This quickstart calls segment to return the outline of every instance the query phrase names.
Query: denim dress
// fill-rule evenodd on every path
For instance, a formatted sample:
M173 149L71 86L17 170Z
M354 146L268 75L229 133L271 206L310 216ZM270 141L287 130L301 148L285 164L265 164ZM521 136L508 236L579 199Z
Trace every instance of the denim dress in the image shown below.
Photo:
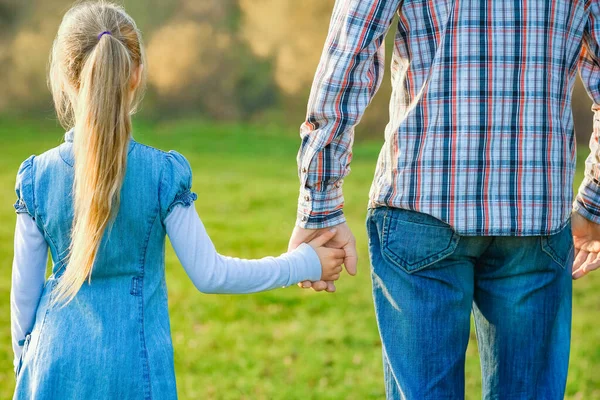
M14 399L156 399L165 400L177 398L165 276L165 218L176 204L191 205L197 196L191 192L191 169L186 159L177 152L163 152L130 139L126 173L121 193L120 207L113 224L105 233L93 268L91 284L84 283L74 300L64 307L52 305L53 290L64 270L73 219L73 169L72 132L67 132L65 143L39 156L32 156L22 163L17 178L17 211L30 213L48 243L52 260L52 274L46 281L32 331L26 338L17 370L17 379Z

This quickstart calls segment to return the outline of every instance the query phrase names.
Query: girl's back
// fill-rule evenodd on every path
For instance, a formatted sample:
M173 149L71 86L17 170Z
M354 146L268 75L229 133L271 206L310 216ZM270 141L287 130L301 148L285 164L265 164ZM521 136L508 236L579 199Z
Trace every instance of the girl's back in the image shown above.
M113 224L103 237L96 258L92 285L84 284L74 299L64 307L52 306L51 292L64 270L64 256L68 253L74 212L71 191L73 183L73 132L69 131L64 144L37 157L32 156L23 163L19 172L17 187L20 197L19 205L31 215L46 238L52 257L52 277L47 281L37 314L33 333L25 346L23 357L31 357L20 372L20 385L34 386L42 398L130 398L131 393L138 392L141 399L152 393L154 398L167 399L175 390L170 332L164 271L165 216L177 204L190 205L196 196L191 191L191 172L188 162L177 152L166 153L130 140L127 167L121 193L121 204ZM81 385L69 388L61 385L68 372L70 381L82 381Z
M191 280L200 291L211 293L248 293L267 290L308 280L338 280L345 251L324 247L335 232L325 233L281 256L254 260L242 260L218 255L192 203L197 197L191 190L191 169L184 157L176 152L166 153L135 142L131 136L131 115L135 110L144 82L143 48L140 35L132 19L119 7L101 2L78 4L65 15L53 47L50 71L50 83L59 119L68 130L65 143L37 157L32 156L21 165L17 178L17 221L11 295L11 326L17 381L14 399L171 399L177 397L164 268L165 235L169 235L173 248ZM53 257L52 275L46 280L44 274L49 249Z

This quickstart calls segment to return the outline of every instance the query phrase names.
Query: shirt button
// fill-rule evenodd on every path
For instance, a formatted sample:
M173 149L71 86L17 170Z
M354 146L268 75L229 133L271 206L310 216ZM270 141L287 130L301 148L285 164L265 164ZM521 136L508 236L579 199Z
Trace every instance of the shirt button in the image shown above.
M303 222L305 222L309 219L308 218L307 216L303 216L302 219Z
M305 201L310 201L310 196L308 195L307 194L304 198Z
M305 167L303 167L302 170L303 173L306 173L307 172L307 168Z

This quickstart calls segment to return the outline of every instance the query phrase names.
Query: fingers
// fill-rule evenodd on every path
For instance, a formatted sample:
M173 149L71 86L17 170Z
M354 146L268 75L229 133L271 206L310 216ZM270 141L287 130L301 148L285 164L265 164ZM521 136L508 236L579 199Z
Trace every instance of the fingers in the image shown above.
M579 240L578 247L582 250L584 250L591 253L596 253L600 252L600 241L596 240L582 240L584 241Z
M328 270L323 272L322 277L323 281L336 281L340 278L342 270L341 261L342 260L340 260L330 266L330 268L326 269Z
M334 282L330 281L328 281L327 284L327 292L332 293L336 291L336 287Z
M302 288L311 288L313 282L309 281L298 282L298 286Z
M346 255L346 252L342 249L330 248L328 249L330 253L332 258L338 259L343 261Z
M292 232L288 246L288 251L291 251L297 248L302 243L308 242L314 238L318 234L319 230L301 228L299 227L295 227Z
M357 267L358 257L356 249L356 243L354 239L352 239L342 248L345 252L344 264L348 274L352 275L356 275L357 271Z
M580 266L584 263L587 258L589 254L588 252L577 248L575 250L575 256L573 264L573 271L574 271L580 268Z
M312 287L313 290L317 292L326 291L332 293L336 291L336 287L333 281L339 279L340 273L337 274L333 276L332 280L324 281L318 281L314 282L306 281L299 283L298 282L298 286L304 288L308 288ZM340 271L341 272L341 268Z
M321 280L309 283L303 282L298 285L304 288L309 287L318 292L322 291L335 292L336 288L334 281L339 279L343 270L342 264L345 264L347 270L350 275L356 275L358 255L357 255L355 239L349 229L344 223L339 226L328 230L318 230L312 237L304 236L304 242L308 242L318 254L322 267L322 273ZM290 249L292 246L292 242L298 242L299 236L295 234L290 242Z
M584 276L588 273L598 268L598 264L600 264L600 254L596 253L589 253L580 249L576 257L577 261L577 268L574 263L572 278L574 279L578 279Z
M317 281L312 283L312 289L318 292L325 290L328 288L328 283L324 281Z
M576 249L576 251L572 269L574 273L575 271L580 269L587 259L590 253L586 251L578 249Z
M314 248L323 246L334 237L337 231L334 227L324 232L320 235L311 240L309 243Z
M573 271L572 275L573 279L578 279L582 277L595 270L600 269L600 253L588 253L580 250L576 257L582 260L585 254L582 255L582 253L587 253L587 256L582 263L580 261L580 265L576 268L574 263Z
M338 249L332 249L326 248L328 262L327 263L329 268L333 269L337 269L339 267L340 271L342 269L341 265L343 264L345 258L346 252L345 254L344 250Z
M584 272L586 274L595 270L600 269L600 261L598 260L597 260L593 263L591 263L587 265Z
M332 293L336 291L336 287L333 281L317 281L315 282L305 281L297 284L301 287L304 288L308 288L312 287L313 290L317 292L326 291ZM306 284L309 286L304 286ZM339 275L338 273L338 277L339 279Z

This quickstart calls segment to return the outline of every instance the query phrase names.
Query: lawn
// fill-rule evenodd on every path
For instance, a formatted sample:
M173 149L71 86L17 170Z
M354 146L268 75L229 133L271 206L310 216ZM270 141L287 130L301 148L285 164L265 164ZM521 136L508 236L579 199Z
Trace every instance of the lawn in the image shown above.
M356 143L352 174L345 182L346 216L356 235L360 251L359 274L355 277L342 276L335 294L316 293L294 287L256 295L232 296L205 295L198 293L188 279L170 247L167 254L167 277L179 395L181 399L384 399L379 338L373 312L366 237L364 223L368 191L381 141ZM163 149L177 149L189 159L194 171L193 190L199 194L196 206L218 250L224 254L249 258L279 254L285 251L294 220L298 187L295 160L299 140L292 129L283 130L271 127L214 124L197 121L179 121L159 124L137 123L134 135L138 141ZM10 339L10 316L9 301L12 240L15 217L13 210L15 174L21 161L31 154L37 154L60 143L62 132L53 121L21 121L0 118L0 139L5 150L0 162L0 269L0 360L4 366L0 371L0 399L10 398L14 385ZM575 283L572 354L568 392L568 399L600 399L600 276L600 272ZM466 365L467 399L480 398L480 375L475 338L473 330ZM587 151L580 151L580 167Z

